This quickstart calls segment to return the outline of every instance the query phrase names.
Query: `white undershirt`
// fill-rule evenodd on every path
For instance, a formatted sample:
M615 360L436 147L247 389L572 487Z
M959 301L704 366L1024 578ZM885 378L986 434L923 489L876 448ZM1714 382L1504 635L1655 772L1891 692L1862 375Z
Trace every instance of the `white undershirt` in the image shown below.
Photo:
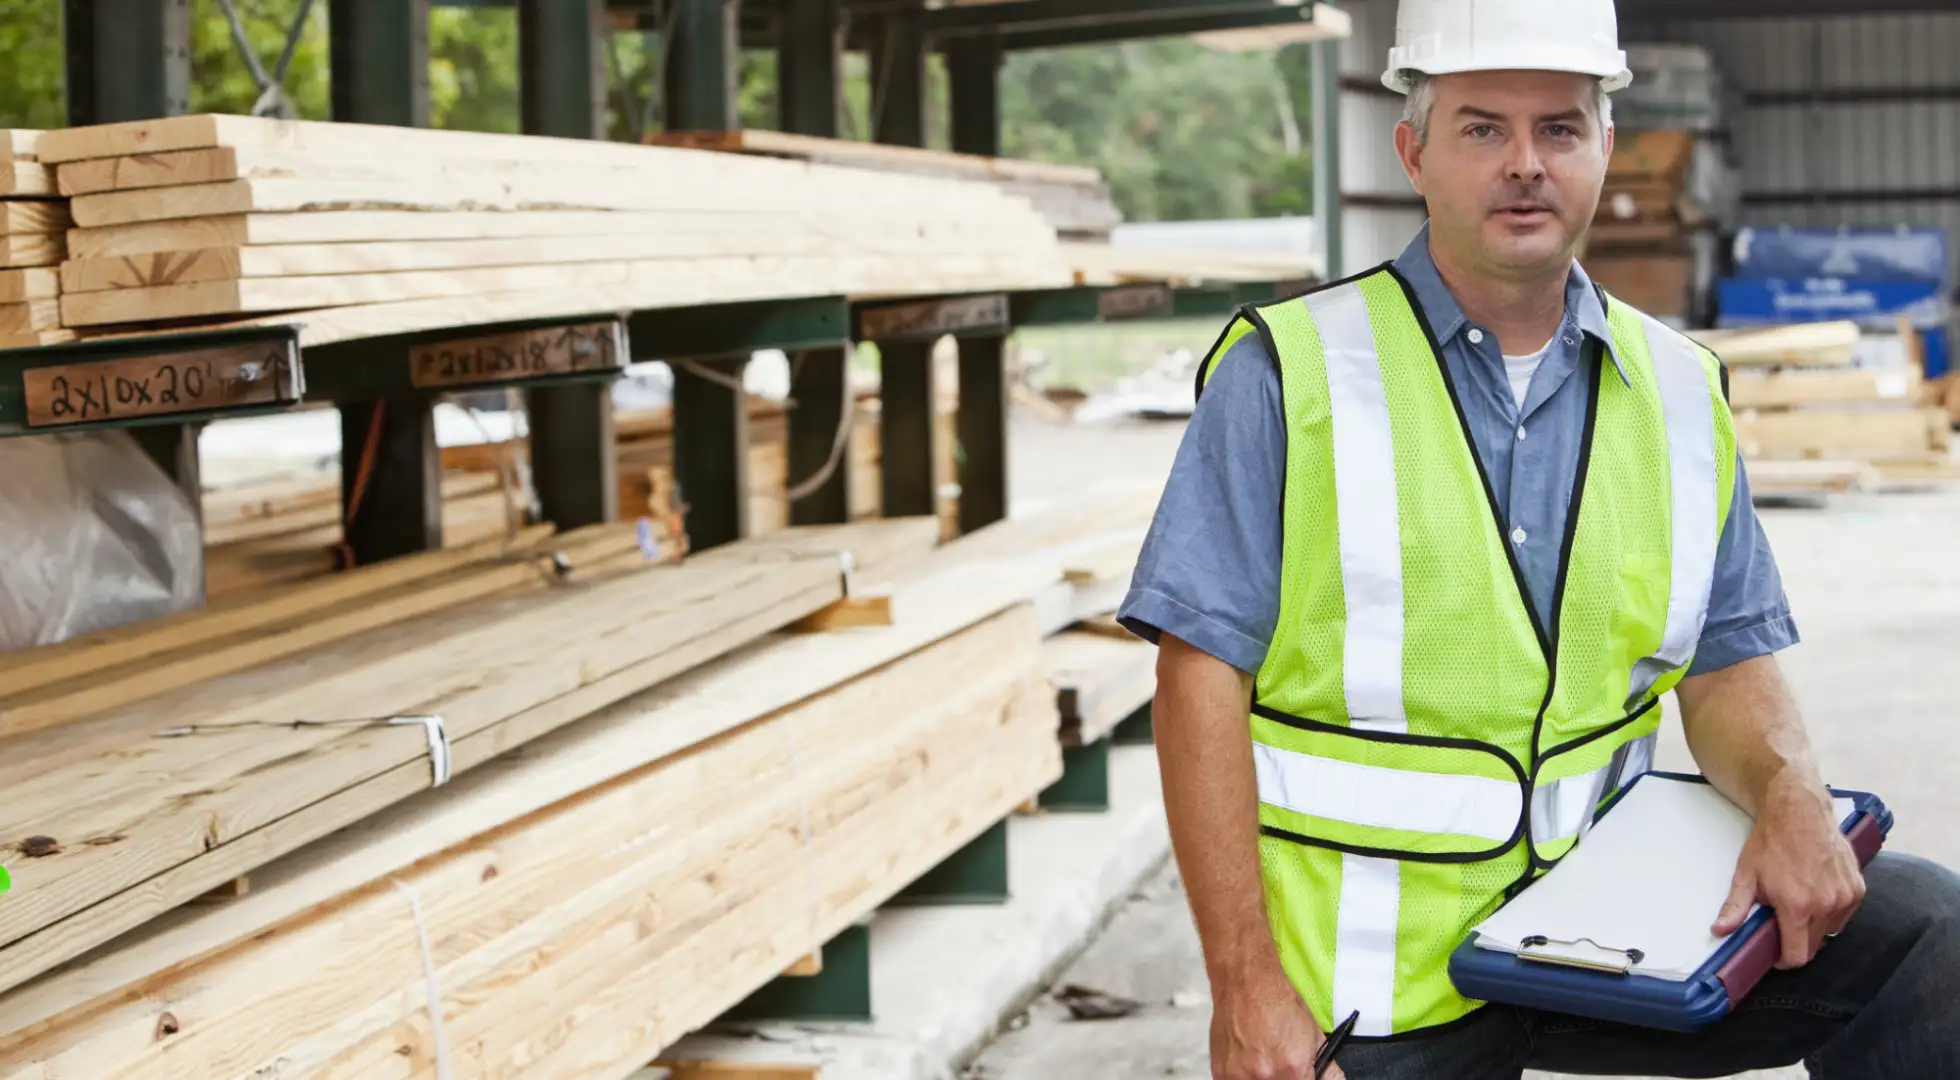
M1509 382L1519 409L1523 408L1531 379L1557 339L1556 333L1543 348L1533 354L1522 356L1512 356L1507 354L1503 356Z

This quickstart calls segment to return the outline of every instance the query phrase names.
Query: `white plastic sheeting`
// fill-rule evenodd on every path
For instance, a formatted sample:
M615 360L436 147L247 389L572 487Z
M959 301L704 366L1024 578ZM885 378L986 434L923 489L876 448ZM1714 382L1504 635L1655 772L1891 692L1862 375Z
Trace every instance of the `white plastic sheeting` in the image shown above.
M113 431L0 440L0 527L0 651L49 643L194 606L202 595L202 553L197 513L189 498L126 432Z

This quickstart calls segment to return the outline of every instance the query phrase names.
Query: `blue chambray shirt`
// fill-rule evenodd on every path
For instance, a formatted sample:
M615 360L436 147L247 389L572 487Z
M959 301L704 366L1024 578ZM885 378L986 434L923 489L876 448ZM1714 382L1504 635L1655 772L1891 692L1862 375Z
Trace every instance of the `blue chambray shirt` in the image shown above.
M1235 343L1210 377L1182 441L1118 618L1131 632L1154 643L1166 632L1246 673L1256 673L1265 658L1278 616L1282 544L1281 508L1286 454L1282 398L1277 372L1258 334L1248 334ZM1566 316L1518 409L1495 335L1470 323L1440 277L1430 254L1426 225L1394 263L1409 282L1440 344L1498 505L1505 509L1504 534L1523 529L1527 540L1515 548L1531 599L1543 624L1550 627L1558 564L1586 414L1586 379L1578 377L1585 338L1598 339L1614 369L1601 377L1620 377L1603 304L1576 262L1566 287ZM1689 674L1705 673L1788 647L1798 640L1774 558L1750 501L1746 479L1738 460L1733 505L1718 545L1710 610Z

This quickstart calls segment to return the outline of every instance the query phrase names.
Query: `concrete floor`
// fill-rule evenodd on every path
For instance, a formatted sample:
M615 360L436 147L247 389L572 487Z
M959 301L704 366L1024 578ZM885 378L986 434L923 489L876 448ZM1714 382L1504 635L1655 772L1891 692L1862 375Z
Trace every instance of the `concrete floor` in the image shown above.
M1838 497L1823 507L1761 508L1803 641L1781 656L1832 783L1878 791L1898 815L1889 846L1960 865L1960 786L1953 739L1960 722L1954 691L1960 666L1960 492ZM1208 1076L1206 983L1184 898L1173 870L1168 867L1136 893L1112 924L1058 980L1138 1000L1143 1008L1123 1020L1075 1021L1052 994L1040 999L967 1070L971 1080L1130 1080L1141 1077ZM1180 430L1176 425L1133 425L1092 440L1028 423L1015 432L1014 484L1027 499L1056 497L1102 476L1168 467ZM1693 770L1677 724L1664 725L1659 767ZM1801 1068L1753 1074L1761 1080L1801 1077Z

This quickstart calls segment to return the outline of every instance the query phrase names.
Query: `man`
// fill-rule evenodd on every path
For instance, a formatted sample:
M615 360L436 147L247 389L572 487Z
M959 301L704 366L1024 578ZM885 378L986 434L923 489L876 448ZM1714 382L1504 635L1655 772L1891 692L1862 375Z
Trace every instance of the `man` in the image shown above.
M1825 786L1773 654L1797 639L1769 547L1751 508L1718 361L1688 339L1597 291L1573 256L1596 207L1613 141L1608 93L1630 82L1610 0L1403 0L1385 81L1408 98L1393 140L1430 221L1393 265L1236 317L1200 372L1201 395L1120 617L1160 648L1157 732L1170 828L1213 984L1212 1071L1218 1080L1307 1078L1326 1031L1354 1019L1331 1077L1517 1077L1526 1066L1582 1073L1712 1076L1806 1060L1819 1077L1960 1077L1960 881L1940 866L1885 853L1862 874L1833 820ZM1447 956L1477 922L1577 843L1601 800L1646 770L1670 688L1699 768L1755 821L1713 932L1728 933L1755 899L1774 906L1783 930L1779 969L1730 1017L1690 1037L1468 1001L1448 981Z

